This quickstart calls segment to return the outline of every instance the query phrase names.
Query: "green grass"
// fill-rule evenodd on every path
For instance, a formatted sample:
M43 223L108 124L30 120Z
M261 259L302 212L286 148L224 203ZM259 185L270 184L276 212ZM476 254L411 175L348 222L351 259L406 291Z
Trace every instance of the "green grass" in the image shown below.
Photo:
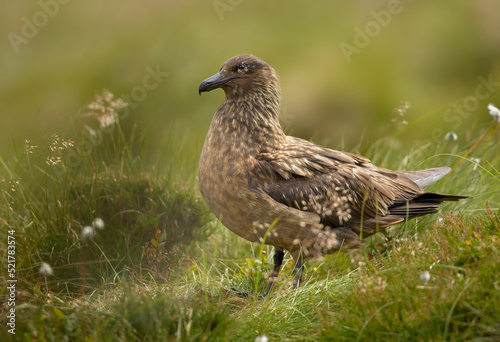
M409 341L494 341L500 338L500 222L499 124L477 128L466 142L445 142L429 145L400 146L394 133L368 146L360 144L354 152L362 153L381 166L398 169L412 169L448 165L454 171L428 190L473 196L457 204L446 204L442 213L394 226L385 237L380 234L367 241L363 249L324 257L307 263L304 281L298 289L292 289L292 259L287 255L276 289L265 299L239 297L231 288L259 293L266 289L266 277L272 266L272 248L244 241L217 223L202 201L196 186L196 163L199 152L191 146L193 140L174 132L170 133L161 149L161 157L154 159L145 150L149 137L138 127L124 133L117 122L106 132L93 122L87 123L102 134L92 139L88 129L75 122L75 142L51 135L49 144L33 141L17 148L17 158L1 161L2 201L0 213L3 236L0 240L2 260L7 260L7 236L13 229L16 243L16 336L4 330L8 306L2 306L0 339L54 341L68 340L161 341L192 341L213 340L252 341L262 333L272 340ZM95 229L95 237L83 239L80 233L98 217L105 222L104 230ZM51 264L53 275L39 274L41 262ZM432 277L426 284L420 278L425 269ZM8 279L7 268L2 266L0 277ZM7 299L8 291L5 284L0 292ZM469 159L474 156L482 156L477 164Z

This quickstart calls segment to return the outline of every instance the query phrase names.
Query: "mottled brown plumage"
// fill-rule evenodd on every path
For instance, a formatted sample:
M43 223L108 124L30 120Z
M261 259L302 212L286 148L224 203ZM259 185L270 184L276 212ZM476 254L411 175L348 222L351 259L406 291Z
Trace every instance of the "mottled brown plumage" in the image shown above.
M280 89L278 77L274 69L257 57L250 55L240 55L227 60L217 74L200 83L199 92L222 88L227 96L215 114L205 141L199 167L199 180L201 192L208 206L227 228L247 240L266 243L275 247L274 269L269 286L269 291L278 274L285 250L290 252L296 262L297 285L301 278L303 258L335 252L343 248L359 247L362 239L408 218L436 212L442 201L457 200L464 197L424 193L422 188L438 180L449 172L449 168L439 168L419 171L401 172L384 169L372 165L368 159L354 154L327 149L302 139L285 135L278 120L280 105Z

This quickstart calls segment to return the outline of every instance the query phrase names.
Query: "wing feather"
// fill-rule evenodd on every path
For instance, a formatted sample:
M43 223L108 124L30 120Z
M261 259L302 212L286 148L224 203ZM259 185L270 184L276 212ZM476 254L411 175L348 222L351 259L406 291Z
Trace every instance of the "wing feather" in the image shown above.
M298 138L288 137L288 143L284 144L281 149L269 151L264 149L256 156L253 167L250 172L251 185L264 191L276 201L294 208L315 213L320 216L321 223L335 229L346 228L366 237L394 224L416 216L437 212L439 204L444 201L457 200L465 197L425 193L422 188L438 180L448 172L449 168L440 168L417 171L399 172L373 166L367 158L352 154L328 149Z
M298 138L290 138L289 144L285 144L280 150L268 151L263 151L256 157L256 164L251 173L254 178L259 180L259 187L275 200L288 206L301 210L313 212L320 216L322 223L331 227L340 227L359 226L361 221L372 222L375 226L384 225L401 220L397 217L386 220L379 219L389 214L391 206L395 203L405 203L424 191L411 180L399 173L373 166L366 158L352 154L327 149ZM266 175L259 178L258 175Z

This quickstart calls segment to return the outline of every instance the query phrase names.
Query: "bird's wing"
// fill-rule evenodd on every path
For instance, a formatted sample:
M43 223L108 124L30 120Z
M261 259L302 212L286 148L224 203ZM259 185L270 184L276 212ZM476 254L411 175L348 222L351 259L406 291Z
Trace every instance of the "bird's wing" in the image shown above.
M368 159L355 155L327 149L299 139L293 139L290 144L286 144L278 151L264 151L258 155L250 176L254 179L265 192L275 200L288 206L303 210L317 213L321 218L322 222L332 227L344 227L354 225L371 220L377 225L382 224L387 225L401 221L401 218L388 218L383 222L382 218L389 214L390 207L399 203L404 203L422 192L421 188L411 180L399 173L373 166Z
M269 151L263 150L257 157L257 159L266 163L276 172L284 179L291 179L298 176L311 178L315 175L329 173L331 169L335 169L342 165L357 165L368 164L371 162L366 158L354 154L328 149L314 144L308 141L294 137L288 137L287 143L282 146L280 150L275 150Z

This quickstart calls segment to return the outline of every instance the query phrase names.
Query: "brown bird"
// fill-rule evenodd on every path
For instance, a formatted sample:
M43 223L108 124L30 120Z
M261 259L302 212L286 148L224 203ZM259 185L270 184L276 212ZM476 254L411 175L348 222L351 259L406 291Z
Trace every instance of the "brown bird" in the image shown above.
M423 188L439 180L451 170L446 167L417 171L393 171L375 166L362 156L321 147L303 139L285 135L278 119L280 108L280 87L278 77L274 69L258 57L246 54L233 57L225 62L218 73L202 82L199 87L199 94L221 87L225 92L225 99L214 116L204 144L199 166L199 181L201 192L208 206L227 228L249 241L275 246L274 264L266 294L270 291L277 278L286 249L295 260L294 272L295 276L294 286L298 286L302 277L304 259L349 248L360 247L362 239L385 229L389 226L420 215L435 213L442 201L455 201L466 197L423 192Z

